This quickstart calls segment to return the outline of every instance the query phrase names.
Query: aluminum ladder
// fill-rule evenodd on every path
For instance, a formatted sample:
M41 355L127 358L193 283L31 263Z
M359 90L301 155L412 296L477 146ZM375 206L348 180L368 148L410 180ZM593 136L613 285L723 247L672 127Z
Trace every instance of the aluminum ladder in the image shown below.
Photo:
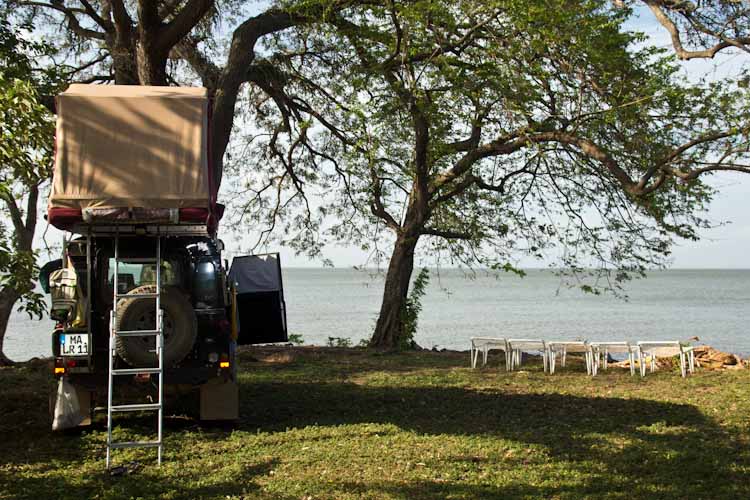
M157 462L161 465L163 446L163 374L164 370L163 349L164 342L163 325L163 313L161 306L161 238L156 235L156 258L126 258L127 263L155 264L156 272L156 289L155 293L119 294L119 267L121 262L119 252L119 234L116 233L114 243L113 306L110 316L108 387L107 423L107 442L106 465L110 469L112 450L123 448L158 448ZM120 412L135 412L138 411L158 411L157 439L153 441L134 441L112 442L112 414ZM113 405L114 378L118 376L129 376L143 374L158 375L158 401L154 403ZM142 337L144 336L154 336L158 366L154 367L114 369L114 361L116 354L117 337ZM120 330L117 323L117 313L118 301L123 298L144 299L155 299L155 325L153 330Z

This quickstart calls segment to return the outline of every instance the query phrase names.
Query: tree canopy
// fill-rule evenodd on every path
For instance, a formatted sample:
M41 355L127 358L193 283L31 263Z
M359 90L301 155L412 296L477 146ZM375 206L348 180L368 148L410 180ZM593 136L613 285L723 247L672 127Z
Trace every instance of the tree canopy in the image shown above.
M392 248L382 308L373 343L384 347L398 345L415 252L428 250L469 265L481 264L512 271L514 255L554 255L563 267L575 272L593 268L599 281L583 283L584 290L616 289L619 282L650 267L664 265L673 237L694 238L707 223L704 211L713 193L703 176L722 171L747 172L747 102L742 80L691 84L680 79L674 59L710 58L723 51L747 51L750 24L746 3L729 0L695 3L666 0L558 1L491 0L483 2L322 0L269 2L255 11L238 1L179 0L175 1L63 0L48 2L15 1L25 16L64 24L72 74L84 81L163 85L200 80L213 94L212 158L221 173L233 130L248 139L233 174L243 187L250 222L266 222L267 234L280 234L297 249L314 254L321 248L321 228L329 221L328 237L385 253ZM635 12L650 12L672 38L670 52L652 46L644 36L627 30ZM321 199L309 200L311 192L325 193Z
M582 283L584 290L616 289L621 281L665 262L673 237L696 239L698 229L707 225L703 212L713 192L700 175L725 170L747 172L748 118L745 93L729 81L691 85L682 80L665 51L645 45L643 36L623 29L630 11L602 2L536 2L527 0L474 3L412 2L350 8L345 14L331 14L326 23L301 28L273 39L274 67L284 75L284 87L271 94L273 104L258 114L276 115L276 129L254 145L279 166L258 191L288 179L294 195L264 215L299 222L286 227L301 249L315 246L304 229L311 214L293 220L289 208L306 184L319 183L328 197L320 213L336 217L331 236L370 248L385 239L392 244L384 298L373 342L384 347L398 344L404 306L418 241L428 239L421 251L433 251L460 263L511 270L514 255L556 256L558 265L576 274L593 267L597 279ZM280 135L292 130L293 140Z

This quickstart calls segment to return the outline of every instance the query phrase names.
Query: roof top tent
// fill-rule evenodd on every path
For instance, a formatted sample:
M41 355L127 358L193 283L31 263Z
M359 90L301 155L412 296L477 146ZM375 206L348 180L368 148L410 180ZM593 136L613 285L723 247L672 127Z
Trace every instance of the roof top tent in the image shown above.
M269 254L234 257L228 277L235 283L237 294L237 303L239 326L238 345L284 342L288 341L285 303L279 254Z
M157 223L172 226L191 224L203 225L213 235L224 208L216 203L216 188L208 151L209 129L209 99L205 88L93 85L74 84L58 97L55 171L48 209L48 222L61 229L82 232L76 229L109 223L115 225Z

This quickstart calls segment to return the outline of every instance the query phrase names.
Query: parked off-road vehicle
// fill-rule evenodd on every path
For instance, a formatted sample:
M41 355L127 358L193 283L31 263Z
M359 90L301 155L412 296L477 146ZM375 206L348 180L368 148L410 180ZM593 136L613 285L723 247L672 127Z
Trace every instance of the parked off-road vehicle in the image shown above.
M238 393L235 354L237 345L287 341L285 310L279 260L276 254L236 257L230 270L222 258L223 244L216 236L224 207L217 202L217 188L209 154L210 102L205 88L193 88L99 85L73 85L58 97L55 167L47 215L50 224L67 232L62 258L43 267L40 281L51 296L51 316L58 322L52 337L55 375L60 379L55 397L53 428L64 428L89 423L96 407L107 411L107 466L112 449L135 446L157 447L161 460L163 414L168 393L193 389L200 392L200 418L212 420L230 420L238 418ZM113 414L134 411L158 411L157 440L117 443L112 436ZM130 387L140 390L140 401L127 400Z
M236 420L238 409L235 354L237 345L287 341L284 299L278 255L235 257L230 274L221 258L222 242L208 237L186 236L161 237L161 307L163 311L164 347L164 384L200 388L200 417L209 420ZM76 238L66 243L65 258L75 273L79 297L76 307L52 309L58 323L52 337L52 346L56 375L63 376L75 388L84 424L88 422L96 404L103 405L107 394L107 371L109 350L110 320L114 295L115 237L107 235ZM119 298L116 320L119 329L130 331L153 329L156 321L153 297L142 297L156 291L155 236L119 234L117 292ZM155 365L155 337L134 337L116 338L114 368L141 368ZM43 287L49 292L49 276L61 269L64 259L45 265L42 274ZM90 333L85 326L87 302L90 308ZM240 317L245 317L244 328L240 327ZM92 292L88 302L88 282Z

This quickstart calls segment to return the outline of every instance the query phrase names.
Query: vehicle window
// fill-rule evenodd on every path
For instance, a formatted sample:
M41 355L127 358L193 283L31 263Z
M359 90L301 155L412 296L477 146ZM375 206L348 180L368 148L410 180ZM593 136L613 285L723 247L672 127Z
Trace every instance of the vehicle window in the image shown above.
M139 286L156 283L156 264L128 263L126 259L122 259L118 271L118 293L126 293ZM161 280L163 285L179 285L179 267L175 261L167 260L163 260L161 268ZM114 258L109 258L108 283L110 287L113 285L115 263Z
M212 262L200 262L195 267L193 288L196 302L196 307L201 308L207 308L218 307L219 302L218 287L220 283L217 279L218 275L215 267Z

